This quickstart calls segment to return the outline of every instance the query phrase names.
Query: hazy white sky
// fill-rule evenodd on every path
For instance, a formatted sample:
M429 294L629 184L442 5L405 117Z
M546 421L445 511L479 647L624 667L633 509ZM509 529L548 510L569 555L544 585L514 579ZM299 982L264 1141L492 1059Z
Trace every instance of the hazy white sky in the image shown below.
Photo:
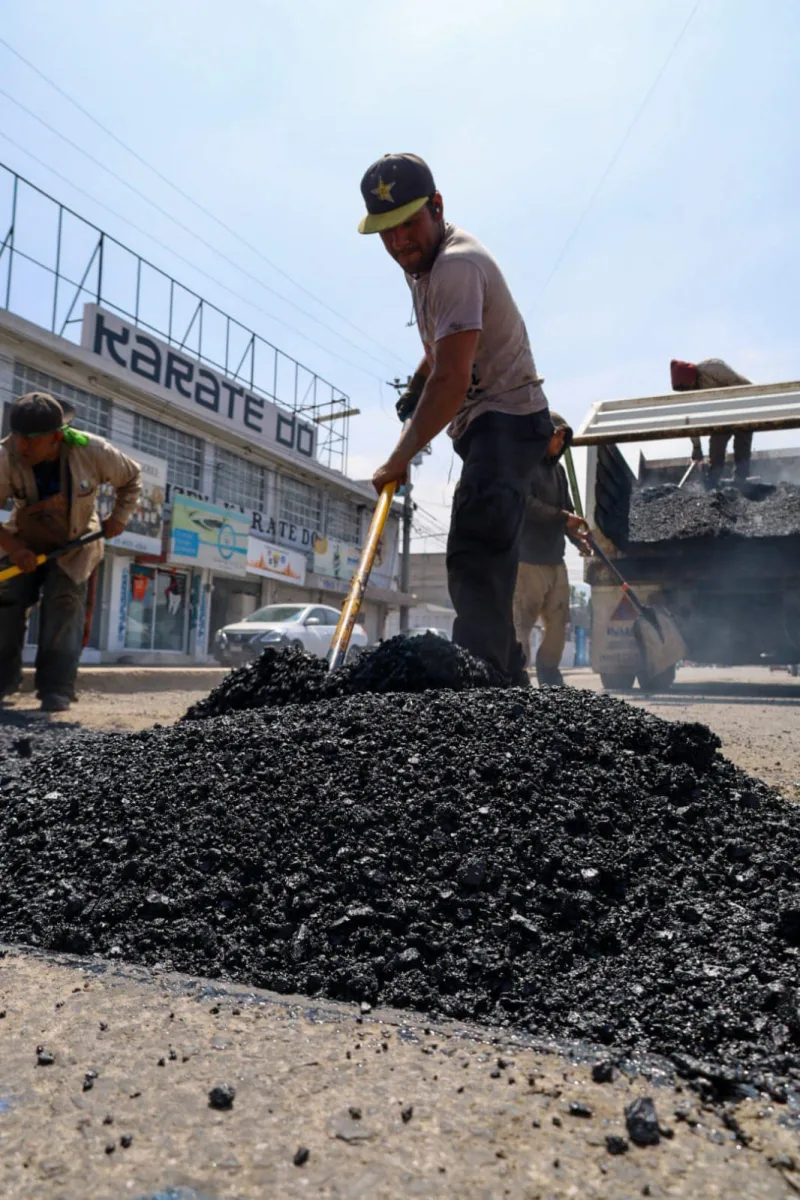
M379 0L369 7L351 0L242 0L226 5L200 0L109 5L98 0L6 0L1 35L148 160L257 247L279 267L378 342L381 348L312 300L175 194L0 45L0 85L255 275L333 328L326 330L218 258L0 95L0 129L39 159L224 282L242 298L224 292L0 137L1 159L337 384L363 412L352 424L350 474L364 478L385 458L397 433L389 379L412 371L421 354L404 280L377 239L358 236L361 173L387 150L413 150L431 162L449 218L478 236L498 257L524 314L550 403L576 424L599 398L667 392L669 359L720 356L757 381L798 379L797 286L800 246L798 122L800 107L800 6L793 0L689 0ZM456 469L444 434L418 476L417 498L433 519L420 515L425 525L445 525ZM690 24L577 232L575 228L691 13Z

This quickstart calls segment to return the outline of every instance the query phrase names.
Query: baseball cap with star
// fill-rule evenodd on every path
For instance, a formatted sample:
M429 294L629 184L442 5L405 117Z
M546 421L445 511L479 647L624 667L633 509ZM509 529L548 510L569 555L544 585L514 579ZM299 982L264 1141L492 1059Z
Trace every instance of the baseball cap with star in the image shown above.
M368 213L358 225L359 232L366 234L382 232L401 224L419 211L436 192L436 187L431 170L421 157L408 153L386 154L369 167L361 182L361 190Z

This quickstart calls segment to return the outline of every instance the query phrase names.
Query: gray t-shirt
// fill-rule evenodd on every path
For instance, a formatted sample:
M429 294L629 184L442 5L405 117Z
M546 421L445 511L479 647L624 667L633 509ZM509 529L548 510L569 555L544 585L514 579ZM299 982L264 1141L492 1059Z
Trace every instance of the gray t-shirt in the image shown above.
M429 364L433 365L435 343L456 332L480 330L471 384L462 407L447 431L455 441L462 436L472 420L488 411L522 415L547 409L547 401L535 366L525 325L498 264L484 246L468 233L448 223L440 250L429 273L417 278L406 276L412 292L417 321Z
M697 374L697 389L710 389L731 386L741 386L749 384L751 381L734 370L722 359L707 359L696 364Z

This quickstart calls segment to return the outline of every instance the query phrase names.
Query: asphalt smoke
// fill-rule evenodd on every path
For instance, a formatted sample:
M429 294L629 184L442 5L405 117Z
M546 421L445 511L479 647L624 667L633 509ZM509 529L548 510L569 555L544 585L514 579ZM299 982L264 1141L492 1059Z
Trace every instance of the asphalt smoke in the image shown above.
M699 539L746 539L770 537L794 537L800 535L800 485L784 482L774 485L751 482L738 487L727 486L707 491L699 485L686 485L680 489L672 483L639 489L631 496L629 534L632 543L650 543Z
M50 755L21 760L0 781L0 938L53 950L115 957L294 993L397 1006L678 1058L690 1072L698 1060L800 1079L800 1014L797 983L800 936L800 811L722 759L717 738L704 726L669 723L606 696L569 689L470 689L359 694L194 720L138 734L90 734L69 737ZM444 648L459 669L469 670L458 650Z

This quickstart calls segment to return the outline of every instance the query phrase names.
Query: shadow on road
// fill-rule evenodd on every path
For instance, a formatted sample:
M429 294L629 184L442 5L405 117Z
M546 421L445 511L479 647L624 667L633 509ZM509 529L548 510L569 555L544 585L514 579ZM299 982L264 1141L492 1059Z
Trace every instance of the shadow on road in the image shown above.
M733 704L749 704L765 702L773 706L800 707L800 686L794 684L709 681L705 683L677 683L666 693L645 693L638 689L610 693L630 700L653 701L667 705L728 703Z
M22 710L0 707L0 729L18 729L22 731L36 732L46 728L55 728L59 730L76 730L82 728L80 721L72 720L65 720L61 714L53 715L37 710Z

